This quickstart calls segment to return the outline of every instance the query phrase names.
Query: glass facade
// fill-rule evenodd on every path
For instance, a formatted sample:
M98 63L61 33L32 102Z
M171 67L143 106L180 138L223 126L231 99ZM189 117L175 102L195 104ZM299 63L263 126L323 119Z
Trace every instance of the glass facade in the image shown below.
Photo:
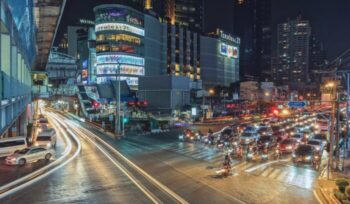
M96 48L96 79L97 83L103 83L117 79L117 75L121 75L120 80L126 80L131 89L137 90L138 86L138 76L142 76L145 74L144 43L144 37L145 33L144 26L144 14L132 8L126 6L114 4L115 5L101 5L94 8L95 16ZM120 67L120 72L118 71Z
M5 0L0 2L0 13L1 18L0 23L0 87L0 136L13 123L14 119L24 111L31 100L31 66L35 57L35 40L33 14L33 4L32 0Z

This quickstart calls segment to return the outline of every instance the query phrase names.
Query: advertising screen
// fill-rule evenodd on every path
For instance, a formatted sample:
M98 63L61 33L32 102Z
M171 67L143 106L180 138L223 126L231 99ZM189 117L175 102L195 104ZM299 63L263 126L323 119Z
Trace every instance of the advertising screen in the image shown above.
M95 30L96 32L103 31L124 31L132 33L137 35L144 36L144 29L138 28L134 26L123 23L101 23L103 24L98 24L95 26Z
M143 76L144 76L144 67L139 66L127 65L120 65L121 69L120 74ZM97 68L97 75L106 75L117 74L118 66L119 65L113 64L105 64L103 65L98 65Z
M138 78L136 77L121 77L119 78L123 81L125 80L129 86L138 86L139 82L138 84ZM97 83L104 83L110 81L115 81L116 79L116 77L114 76L106 76L104 77L97 77Z
M97 56L97 64L117 64L115 63L128 64L133 65L144 66L144 58L140 57L131 56L125 55L109 54L107 55L101 55Z
M226 43L220 43L220 54L221 54L227 57L232 58L238 58L238 47L233 46L225 44Z
M142 13L129 9L123 8L113 7L110 7L106 8L101 8L97 10L95 16L96 23L109 21L126 22L137 26L143 26L144 22Z

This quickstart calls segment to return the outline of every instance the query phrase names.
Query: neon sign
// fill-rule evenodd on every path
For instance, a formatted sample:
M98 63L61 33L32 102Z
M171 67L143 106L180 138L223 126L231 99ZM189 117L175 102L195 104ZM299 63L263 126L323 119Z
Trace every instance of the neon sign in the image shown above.
M95 30L96 32L103 31L115 31L119 30L120 31L124 31L136 34L142 36L144 36L144 29L138 28L134 26L122 23L103 23L95 26Z

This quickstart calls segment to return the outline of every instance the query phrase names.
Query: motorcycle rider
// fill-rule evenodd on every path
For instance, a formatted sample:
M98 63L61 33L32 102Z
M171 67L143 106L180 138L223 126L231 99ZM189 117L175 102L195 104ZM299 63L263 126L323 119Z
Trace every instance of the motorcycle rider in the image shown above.
M231 156L230 158L229 154L226 154L224 160L223 167L225 170L227 175L228 174L231 172Z

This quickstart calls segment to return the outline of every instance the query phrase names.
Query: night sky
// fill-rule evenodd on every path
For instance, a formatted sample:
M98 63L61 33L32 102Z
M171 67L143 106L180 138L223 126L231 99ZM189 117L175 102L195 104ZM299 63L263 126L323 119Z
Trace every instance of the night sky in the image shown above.
M334 1L326 0L272 0L272 23L274 30L274 34L277 34L275 29L277 24L286 21L287 18L294 18L300 13L305 19L309 19L312 27L312 31L318 40L323 42L328 58L332 59L348 48L350 48L350 0L338 0ZM228 32L232 32L233 0L204 0L205 5L204 8L205 31L207 32L212 31L218 27ZM63 18L62 19L59 31L59 36L64 32L66 25L73 23L72 19L77 19L81 14L85 18L93 18L93 13L92 9L95 4L104 2L104 0L73 0L67 2Z

